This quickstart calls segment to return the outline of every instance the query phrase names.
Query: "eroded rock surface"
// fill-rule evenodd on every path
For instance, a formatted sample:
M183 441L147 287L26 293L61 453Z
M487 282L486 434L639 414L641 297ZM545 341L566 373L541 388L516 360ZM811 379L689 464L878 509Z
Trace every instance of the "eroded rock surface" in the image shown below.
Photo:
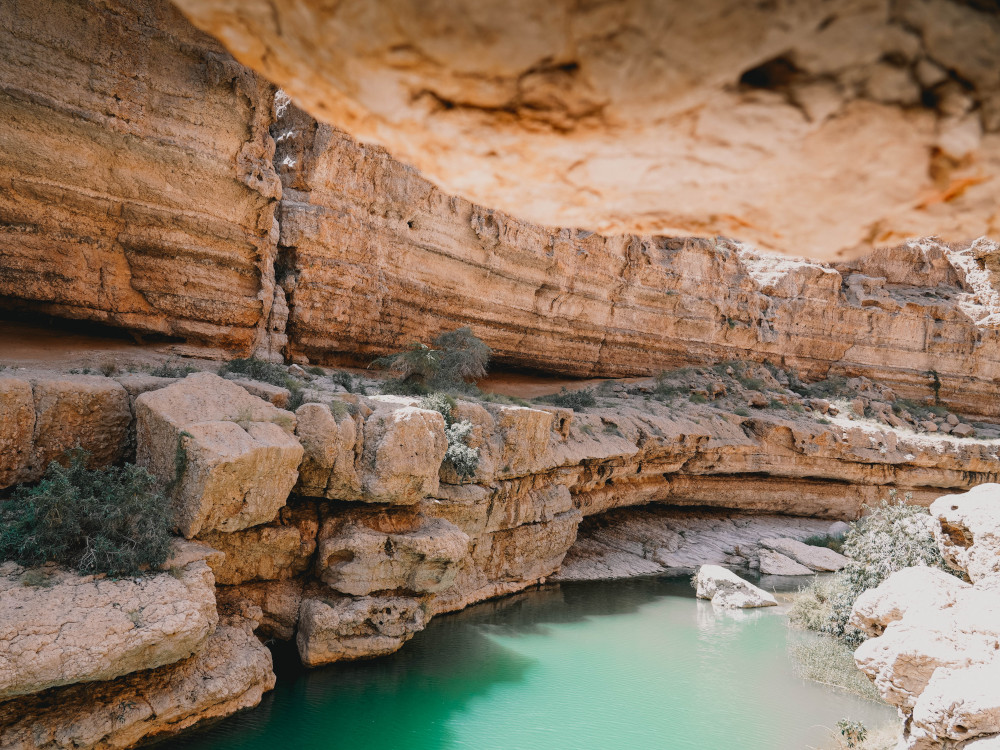
M259 703L264 692L273 688L275 680L270 653L252 633L252 624L221 624L195 655L179 663L101 683L72 686L0 703L0 746L14 750L117 750L131 747L143 741L175 733L205 719L224 717Z
M136 401L137 441L137 461L166 484L176 510L175 521L182 534L190 538L205 530L234 531L273 520L294 486L303 449L293 435L295 416L251 395L238 385L210 373L196 373L175 384L159 390L142 394Z
M10 563L3 564L0 591L0 699L34 693L60 685L110 680L133 672L156 668L185 659L195 653L215 628L217 620L213 575L205 561L197 560L168 572L132 579L110 580L45 569L26 571Z
M307 599L302 602L297 644L301 660L308 666L317 666L341 660L380 656L395 652L425 625L425 617L419 601L405 597L380 597L342 598L330 600Z
M380 143L448 191L544 225L621 232L734 236L790 254L826 258L913 236L936 234L953 240L1000 232L992 183L1000 171L1000 16L992 3L961 3L944 0L874 0L831 8L808 0L763 5L726 0L700 4L630 0L604 5L466 0L438 14L407 0L356 1L331 5L318 0L248 5L237 0L174 0L193 22L222 41L237 59L263 73L312 114L367 141Z

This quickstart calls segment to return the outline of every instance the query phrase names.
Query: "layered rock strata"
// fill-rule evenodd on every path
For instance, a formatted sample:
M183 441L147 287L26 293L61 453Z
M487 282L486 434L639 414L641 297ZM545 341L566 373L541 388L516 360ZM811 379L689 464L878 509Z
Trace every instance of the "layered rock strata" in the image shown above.
M997 407L979 397L1000 371L1000 339L995 325L1000 308L995 269L1000 248L987 240L951 248L929 239L879 251L863 260L840 266L773 258L725 241L691 241L649 236L605 236L574 229L546 229L450 196L376 147L361 146L343 134L312 121L289 104L277 122L278 162L285 188L281 208L281 248L290 260L282 280L289 302L289 355L322 362L346 356L364 363L411 340L428 341L434 334L467 324L492 347L499 362L581 376L647 375L682 364L739 359L770 360L799 370L806 379L836 373L880 379L908 396L933 397L961 411L995 413Z
M233 0L174 0L195 24L219 38L240 61L267 75L313 115L366 141L380 143L448 191L542 224L600 231L735 236L762 247L827 259L912 236L939 234L954 241L989 233L1000 239L994 184L1000 169L1000 18L995 3L942 0L872 0L833 7L811 0L758 4L727 0L700 3L621 0L612 4L476 0L454 3L441 15L407 0L358 0L333 4L317 0L248 4Z
M215 41L196 30L165 0L90 2L19 0L5 4L0 34L0 116L4 123L0 146L0 306L118 325L134 331L169 335L245 353L267 344L267 322L277 310L273 277L276 234L274 210L282 189L271 164L275 145L268 134L274 90L270 84L237 63Z
M850 622L871 637L854 653L858 667L870 677L886 701L898 707L905 720L900 747L915 750L986 747L1000 740L1000 695L996 689L1000 675L1000 627L1000 590L997 586L1000 569L1000 525L996 507L1000 501L1000 484L984 484L962 495L944 496L930 505L938 544L947 561L967 574L972 585L937 569L911 568L897 572L876 589L866 592L856 601Z

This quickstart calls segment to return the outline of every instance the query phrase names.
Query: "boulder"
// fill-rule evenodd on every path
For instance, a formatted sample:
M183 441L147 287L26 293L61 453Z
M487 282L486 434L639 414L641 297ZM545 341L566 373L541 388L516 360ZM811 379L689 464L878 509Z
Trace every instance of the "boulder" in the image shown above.
M376 404L375 412L364 421L364 445L360 460L361 494L355 499L375 503L414 504L435 493L438 487L440 469L447 447L444 418L437 412L412 406L391 397L378 397L372 401Z
M306 403L297 410L296 434L304 450L296 492L309 497L322 497L336 499L352 499L361 497L362 488L358 465L363 446L363 420L345 414L337 418L326 404Z
M912 723L937 738L957 741L1000 732L1000 660L995 659L988 663L957 670L942 668L935 671L913 708Z
M316 570L317 574L330 587L345 594L360 596L379 591L404 591L418 594L440 592L453 584L469 553L470 538L457 527L444 519L425 516L409 509L393 508L383 510L360 508L328 514L320 528Z
M425 626L425 615L418 600L399 596L322 599L304 599L301 606L299 628L296 641L301 659L306 666L313 667L338 661L381 656L395 652L408 640Z
M275 685L271 654L246 625L224 624L208 637L195 655L181 662L106 682L71 686L0 703L0 747L21 750L114 750L133 747L143 741L178 732L202 720L224 717L259 703L263 694Z
M230 608L239 610L250 604L260 609L260 619L255 631L261 638L272 638L287 641L294 637L298 621L304 586L302 579L286 579L246 583L237 585L217 587L216 592L219 609Z
M815 571L830 572L842 569L849 562L846 557L828 548L815 546L791 538L768 538L760 540L762 545L795 561Z
M108 680L141 670L153 669L185 659L200 648L217 624L213 574L205 561L199 559L165 573L115 580L46 569L25 570L9 562L0 567L0 699L38 692L56 686Z
M923 566L901 569L894 573L876 588L864 592L855 600L849 623L871 637L880 636L888 625L914 613L932 611L953 606L957 600L960 592L970 588L969 584L939 569Z
M944 558L953 566L967 572L973 582L1000 572L1000 484L991 483L980 485L963 494L945 496L934 501L930 506L930 513L937 523L934 528L935 536Z
M273 520L295 484L303 449L292 433L296 417L252 395L238 385L210 373L195 373L168 387L140 395L136 400L137 461L165 483L175 508L175 522L183 535L189 539L203 531L234 531Z
M703 565L698 569L695 580L698 598L710 599L714 606L726 608L746 608L776 606L777 602L773 595L744 580L728 569L715 565Z
M261 398L279 408L284 409L288 406L291 396L290 391L286 388L268 383L254 380L239 378L227 378L241 387L245 389L248 393Z
M762 575L794 576L805 575L812 575L814 571L781 553L763 549L759 552L759 569Z

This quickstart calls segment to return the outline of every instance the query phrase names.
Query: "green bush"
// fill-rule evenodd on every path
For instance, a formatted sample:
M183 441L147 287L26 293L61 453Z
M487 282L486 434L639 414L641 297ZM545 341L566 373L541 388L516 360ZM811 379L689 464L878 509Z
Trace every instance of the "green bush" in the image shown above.
M19 486L0 509L3 527L0 531L0 559L11 560L27 567L52 561L86 573L124 576L160 566L169 554L172 519L169 505L157 488L157 480L143 468L131 464L94 470L86 469L87 453L78 450L71 453L68 468L56 462L50 463L42 480L34 487Z
M436 411L442 414L445 420L447 425L451 425L453 421L452 413L457 404L456 400L448 394L437 392L428 395L423 398L420 403L420 407L426 409Z
M290 393L289 403L286 408L291 411L295 411L304 401L304 392L301 384L289 374L283 365L266 361L255 357L234 359L222 365L218 371L219 375L234 374L241 375L247 378L286 388Z
M551 404L559 407L572 409L576 412L596 405L596 400L592 389L583 389L575 391L568 391L564 386L558 394L539 397L535 401Z
M396 377L383 386L383 393L393 392L402 395L424 395L435 390L462 391L469 389L469 384L485 376L492 351L486 344L476 337L467 326L450 332L443 333L434 338L429 346L420 342L413 342L408 350L380 357L372 362L373 367L385 369Z
M181 378L185 377L189 374L196 371L196 368L186 365L177 364L174 360L169 360L150 370L149 374L153 376L172 378Z

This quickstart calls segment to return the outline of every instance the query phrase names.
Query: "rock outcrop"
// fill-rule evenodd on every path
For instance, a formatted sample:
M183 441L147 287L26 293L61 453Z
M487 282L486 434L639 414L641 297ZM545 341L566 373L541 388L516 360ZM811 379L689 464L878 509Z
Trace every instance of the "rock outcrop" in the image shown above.
M936 233L955 240L999 231L992 183L1000 171L1000 17L994 4L923 0L877 0L833 8L808 0L763 5L724 0L705 3L620 1L611 6L553 2L540 9L532 2L472 1L449 7L444 18L401 0L328 4L318 0L297 0L274 7L227 0L174 0L196 25L220 39L239 61L266 75L313 115L366 141L380 143L446 190L543 224L601 231L735 236L790 254L827 258L903 238Z
M210 373L196 373L171 386L139 395L136 402L137 461L166 484L175 508L175 521L183 536L190 538L205 530L235 531L274 520L298 478L297 469L304 450L292 434L295 424L294 416L251 394L239 386Z
M773 595L744 580L728 569L713 565L703 565L698 569L695 579L697 597L711 600L713 606L724 608L751 608L776 606L777 602Z
M197 560L171 571L137 579L108 580L62 572L26 571L8 562L0 570L0 700L38 692L49 688L81 682L107 681L140 670L153 669L185 659L195 653L215 628L218 619L212 573L205 561Z
M91 320L247 353L264 343L275 300L273 263L277 236L274 211L282 190L271 161L275 147L268 132L275 88L231 58L217 42L196 30L165 0L81 4L71 0L17 1L5 5L0 37L0 116L5 123L0 144L0 307L34 310L60 317Z
M275 685L271 654L253 634L249 623L220 625L195 655L179 663L101 683L60 688L0 704L0 747L16 750L78 750L82 748L116 749L133 747L143 741L175 733L199 721L226 716L259 703L263 694Z
M994 507L1000 500L1000 484L982 485L965 494L943 497L931 504L931 513L939 525L936 535L944 556L967 573L972 585L946 573L928 568L910 568L897 572L877 588L862 595L855 603L850 622L871 637L854 653L857 666L871 678L885 700L899 708L905 720L901 749L926 750L941 748L987 747L1000 738L1000 694L996 689L1000 672L1000 590L997 586L1000 554L997 542L1000 532Z

